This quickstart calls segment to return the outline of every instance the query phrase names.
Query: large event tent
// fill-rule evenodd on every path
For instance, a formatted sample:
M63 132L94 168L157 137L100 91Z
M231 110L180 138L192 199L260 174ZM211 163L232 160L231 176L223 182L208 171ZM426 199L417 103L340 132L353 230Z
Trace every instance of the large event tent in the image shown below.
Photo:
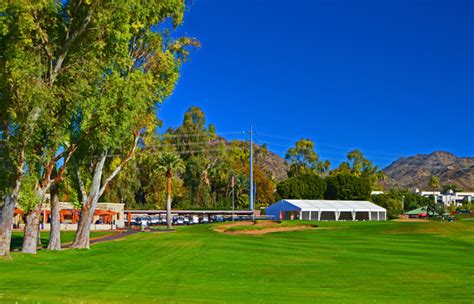
M349 201L327 200L282 200L266 208L266 213L268 216L272 216L276 219L290 219L313 220L346 220L350 221L355 220L372 220L379 221L386 220L386 209L367 201Z

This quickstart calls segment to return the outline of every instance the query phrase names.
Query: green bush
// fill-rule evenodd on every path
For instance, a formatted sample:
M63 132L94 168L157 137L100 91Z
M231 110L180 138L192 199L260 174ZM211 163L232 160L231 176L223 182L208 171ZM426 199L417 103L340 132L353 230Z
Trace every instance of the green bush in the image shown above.
M279 198L286 199L319 199L323 198L326 190L326 183L324 179L314 174L305 174L299 176L290 178L281 182L277 186L277 193Z
M366 178L360 177L355 176L350 174L339 174L326 177L327 190L324 196L326 199L337 200L368 200L372 191L370 182Z

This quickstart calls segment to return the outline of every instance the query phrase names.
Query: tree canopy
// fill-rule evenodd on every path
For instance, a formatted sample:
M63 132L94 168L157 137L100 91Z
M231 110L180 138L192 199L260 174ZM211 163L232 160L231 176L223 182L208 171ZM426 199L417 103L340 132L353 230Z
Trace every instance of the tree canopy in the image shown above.
M325 199L338 200L368 200L372 191L371 184L365 177L352 175L350 174L339 173L339 174L328 176L326 179L327 186L327 190L325 194Z
M312 140L303 138L296 142L295 147L290 148L287 152L285 157L289 164L290 165L289 176L292 177L304 174L315 173L319 174L328 171L330 166L330 162L328 161L323 162L319 161L319 157L314 148L314 143Z

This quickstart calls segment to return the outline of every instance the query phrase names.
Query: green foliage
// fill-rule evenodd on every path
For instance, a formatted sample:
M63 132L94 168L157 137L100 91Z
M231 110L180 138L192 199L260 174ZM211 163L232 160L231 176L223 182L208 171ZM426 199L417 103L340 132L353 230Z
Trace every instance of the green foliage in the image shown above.
M312 140L303 138L296 142L295 147L290 148L287 152L285 158L289 162L290 166L289 175L291 177L297 176L303 174L318 173L323 173L329 170L330 165L330 161L320 162L319 157L314 150L314 143Z
M431 176L430 180L429 181L429 185L428 183L429 188L435 191L440 189L440 182L438 177L436 176Z
M164 154L158 157L158 160L157 165L158 165L157 169L160 170L165 173L167 178L171 178L173 175L173 173L180 173L184 171L185 169L185 165L181 158L178 155L167 153Z
M239 196L235 202L235 205L236 209L248 209L250 206L250 198L248 194L243 194Z
M249 148L247 143L239 141L226 141L216 135L216 128L211 124L207 124L204 112L199 107L190 107L184 115L183 124L174 129L168 129L165 134L158 136L149 132L145 133L142 144L137 152L137 156L110 187L107 199L125 201L128 206L146 206L146 208L162 208L164 204L166 188L166 180L162 174L163 170L157 170L160 160L164 155L171 154L183 160L185 170L179 175L172 174L173 202L173 207L203 209L230 208L232 199L232 176L235 176L234 194L239 206L248 206L249 184ZM270 173L263 169L261 165L265 162L268 149L264 146L260 147L255 146L254 180L256 184L256 206L263 206L275 202L275 183Z
M371 195L371 201L378 205L383 207L390 211L397 212L403 212L413 210L418 208L427 206L433 203L433 198L425 197L407 190L392 189L388 192L383 194L375 195ZM402 210L402 200L403 202L404 210ZM396 200L397 204L393 204Z
M372 195L370 199L372 202L386 209L387 211L387 215L389 219L393 219L401 213L403 213L403 210L402 201L400 197L394 197L393 195L389 194L381 194L379 195Z
M285 199L322 199L326 190L326 183L324 179L314 174L306 174L293 177L288 179L281 182L277 185L277 192L280 198Z
M464 191L457 185L455 184L445 184L447 185L443 185L441 192L443 193L447 193L450 189L451 190L454 192L460 192Z
M98 54L106 54L93 69L89 69L90 77L83 79L82 85L78 90L80 103L74 116L73 127L69 129L74 143L79 146L75 159L79 164L86 181L91 179L89 167L96 167L98 155L105 155L107 159L104 171L113 178L115 170L123 170L123 166L128 162L138 133L143 136L139 143L139 147L145 147L160 123L156 118L156 106L171 95L178 79L180 66L188 59L189 47L198 47L199 43L195 39L186 37L173 37L172 30L181 24L185 6L185 1L168 1L164 2L150 1L142 2L130 1L125 3L113 1L108 6L100 8L105 10L96 21L107 22L105 33L99 39L102 47ZM116 188L109 198L118 198L133 205L134 197L144 190L153 192L153 188L148 181L145 186L140 183L138 162L132 169L124 173L130 175L120 178L115 184ZM152 166L146 170L148 177L155 177L160 164L147 158L142 161ZM162 200L152 192L154 203L159 204ZM171 28L169 21L174 21ZM120 190L120 185L126 186Z
M33 209L39 201L40 199L37 192L35 188L37 183L37 179L32 176L28 176L24 177L21 185L19 198L18 202L22 209L26 211L27 212Z
M354 175L341 173L334 175L328 176L326 179L327 186L327 190L325 194L325 199L338 200L367 200L370 198L370 194L372 190L371 185L367 178L363 177L359 177Z
M360 150L356 149L347 153L347 161L342 162L337 169L333 170L330 174L350 174L359 177L363 177L368 180L373 188L381 189L383 187L378 183L384 180L385 176L382 170L379 170L378 166L374 166L372 162L364 156Z

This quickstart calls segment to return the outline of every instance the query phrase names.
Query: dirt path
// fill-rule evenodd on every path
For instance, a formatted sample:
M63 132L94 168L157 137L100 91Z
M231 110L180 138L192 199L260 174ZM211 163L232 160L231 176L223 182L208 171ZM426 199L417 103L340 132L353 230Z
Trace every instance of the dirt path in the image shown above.
M131 229L129 229L123 232L115 232L109 235L102 236L90 239L90 244L96 244L115 240L120 239L127 236L140 232L140 231L135 230ZM61 246L63 250L64 249L70 248L71 244L72 246L72 241L71 243L62 244Z

